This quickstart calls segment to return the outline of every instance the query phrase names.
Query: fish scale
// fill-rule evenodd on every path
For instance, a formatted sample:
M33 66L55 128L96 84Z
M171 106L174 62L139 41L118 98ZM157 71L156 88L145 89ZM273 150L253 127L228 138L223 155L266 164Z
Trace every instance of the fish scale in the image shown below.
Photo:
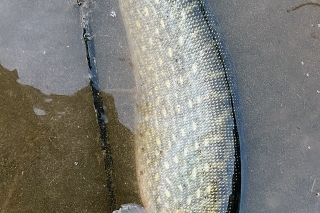
M144 208L151 213L178 212L182 213L197 212L233 212L237 209L235 190L235 184L239 178L238 141L232 92L230 88L229 72L225 59L226 55L221 46L219 35L216 31L217 27L208 2L201 0L119 0L120 7L130 47L137 90L136 97L135 128L136 159L139 188Z

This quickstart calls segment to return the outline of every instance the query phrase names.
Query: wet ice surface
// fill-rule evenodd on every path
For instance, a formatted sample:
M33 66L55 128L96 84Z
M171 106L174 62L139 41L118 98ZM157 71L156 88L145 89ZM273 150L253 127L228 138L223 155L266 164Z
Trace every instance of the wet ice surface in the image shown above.
M101 90L114 96L116 106L121 123L127 127L132 131L134 131L134 124L133 120L134 114L134 104L135 84L132 69L132 65L124 27L118 5L117 1L103 0L93 1L92 8L92 23L96 55L97 67Z
M101 151L101 144L97 122L92 103L92 95L89 85L72 95L46 95L33 87L17 83L17 72L4 70L0 65L0 107L1 111L0 124L0 212L101 212L105 212L109 210L106 185L106 176L104 160L105 153ZM116 198L117 202L117 208L120 208L120 204L132 202L140 203L137 187L134 156L133 133L119 122L113 97L102 92L101 95L106 106L105 110L108 120L106 127L108 134L108 143L110 144L114 162L113 174L117 177L114 183L117 190Z
M82 41L82 32L79 8L75 0L36 2L8 1L0 1L0 60L2 65L11 70L16 69L17 71L10 72L0 67L0 73L2 77L0 94L1 102L0 130L1 134L0 141L0 171L4 171L0 175L0 191L4 193L0 197L0 211L17 212L25 211L41 212L45 211L54 212L104 212L111 208L107 206L106 178L97 122L92 101L92 95L88 85L88 69L85 45ZM132 81L128 84L128 75L121 71L130 71L129 52L125 49L117 50L118 46L109 49L109 45L103 42L113 42L118 38L106 39L101 42L97 39L97 54L102 62L98 61L98 69L102 89L110 94L100 93L104 101L107 125L108 139L112 149L114 164L114 174L117 178L114 183L117 189L117 207L124 203L133 202L140 203L136 184L133 139L132 132L118 121L120 117L128 127L132 122L133 115L132 98ZM96 14L97 26L97 32L107 26L102 23L109 22L104 15L107 10L107 17L118 18L115 26L122 21L117 16L117 10L103 5L102 9L94 0L92 10ZM104 38L107 34L103 32L92 36ZM122 31L119 37L125 41L125 35ZM118 35L112 32L110 37Z
M2 65L9 70L17 69L19 76L18 83L27 84L39 89L46 94L54 94L69 95L74 93L88 84L88 70L86 60L85 46L82 40L82 29L80 23L80 15L78 6L75 0L41 1L32 2L8 1L0 1L0 60ZM92 17L93 34L96 49L98 73L101 88L104 92L114 95L120 121L133 131L133 105L134 83L131 69L130 54L127 46L125 33L116 1L105 1L100 0L92 2Z
M2 65L10 70L17 69L20 83L30 85L39 89L46 94L72 94L87 85L88 81L88 75L85 57L85 49L81 41L82 31L80 23L79 11L75 0L70 0L26 1L23 2L19 1L5 0L0 2L0 60Z
M0 66L0 107L1 111L0 124L0 212L106 212L107 206L105 183L106 179L104 170L103 155L99 138L99 132L92 104L91 90L88 86L71 96L55 95L46 95L37 89L30 86L18 84L16 80L18 76L16 71L9 72Z
M320 212L319 188L320 170L319 166L320 158L320 124L320 108L319 83L320 78L319 61L320 49L319 6L307 5L290 12L286 12L305 2L303 1L263 1L243 0L221 1L211 0L212 4L221 26L235 65L238 78L239 91L243 109L245 140L242 145L244 165L244 181L242 203L242 212L246 213L265 212L281 213L286 212Z

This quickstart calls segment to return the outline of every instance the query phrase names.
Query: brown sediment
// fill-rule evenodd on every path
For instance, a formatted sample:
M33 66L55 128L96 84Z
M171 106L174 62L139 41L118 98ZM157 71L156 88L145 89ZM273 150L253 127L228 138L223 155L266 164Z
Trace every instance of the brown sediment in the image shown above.
M107 128L107 132L108 136L107 140L110 145L113 160L114 170L114 176L117 206L117 209L120 208L121 204L130 203L142 203L139 195L137 178L136 173L135 153L134 144L134 136L132 132L126 127L121 124L118 118L118 114L114 103L114 99L111 95L103 93L102 95L103 101L105 104L105 112L108 119Z
M108 205L105 186L106 182L103 154L99 137L99 132L92 102L91 90L89 86L82 89L73 95L69 96L53 95L46 95L31 86L22 85L17 82L18 76L16 71L9 71L0 66L0 107L1 111L0 120L0 213L21 212L106 212ZM130 154L132 133L118 121L115 109L111 110L107 107L107 115L110 123L106 126L109 133L110 144L114 145L113 151L117 168L114 174L117 178L116 186L119 193L119 202L126 202L125 198L121 199L121 194L130 195L131 202L140 202L130 184L134 183L131 169L134 167L134 161L124 156ZM114 102L111 96L106 96L105 106L114 107ZM37 108L44 111L44 115L36 115L34 110Z

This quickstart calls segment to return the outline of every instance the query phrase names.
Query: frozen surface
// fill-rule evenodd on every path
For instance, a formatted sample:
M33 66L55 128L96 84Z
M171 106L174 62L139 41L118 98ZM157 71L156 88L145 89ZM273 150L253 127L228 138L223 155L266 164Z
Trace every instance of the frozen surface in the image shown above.
M133 131L134 129L133 119L134 115L134 102L135 86L130 55L127 42L125 30L117 1L106 0L95 0L92 5L92 22L96 55L97 67L101 90L113 96L114 97L116 106L121 123Z
M0 1L0 60L2 65L9 70L17 69L19 77L19 83L30 85L41 90L45 94L52 94L71 95L88 84L88 74L84 44L82 40L82 29L80 25L80 15L78 6L75 0L56 0L25 2L9 1ZM105 1L100 0L92 2L92 22L97 60L97 65L101 88L104 92L114 95L120 121L133 131L133 107L134 83L131 69L130 54L128 49L120 12L116 1Z
M79 11L75 0L22 1L2 0L0 3L0 60L2 65L10 70L17 69L19 76L19 82L23 84L31 85L36 88L47 94L72 94L87 85L88 81L84 45L82 44L81 37L82 30L80 24Z
M238 81L240 97L244 111L244 122L245 140L242 147L243 153L245 176L243 191L242 208L242 213L270 213L285 213L320 212L319 188L320 168L320 140L320 87L319 83L320 77L319 59L320 51L319 5L311 4L296 8L306 1L248 0L240 0L222 1L212 0L211 2L224 32L224 37L228 44L238 76Z

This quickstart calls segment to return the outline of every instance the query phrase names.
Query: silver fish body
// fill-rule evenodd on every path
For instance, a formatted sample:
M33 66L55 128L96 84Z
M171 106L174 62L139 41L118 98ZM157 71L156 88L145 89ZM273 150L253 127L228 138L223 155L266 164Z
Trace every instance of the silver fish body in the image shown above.
M232 205L236 179L240 177L235 174L237 170L237 135L234 109L228 74L228 68L219 35L216 31L217 27L208 2L201 0L118 0L121 10L129 42L137 88L136 107L136 127L135 131L137 172L141 197L146 211L151 213L228 212L234 212Z

